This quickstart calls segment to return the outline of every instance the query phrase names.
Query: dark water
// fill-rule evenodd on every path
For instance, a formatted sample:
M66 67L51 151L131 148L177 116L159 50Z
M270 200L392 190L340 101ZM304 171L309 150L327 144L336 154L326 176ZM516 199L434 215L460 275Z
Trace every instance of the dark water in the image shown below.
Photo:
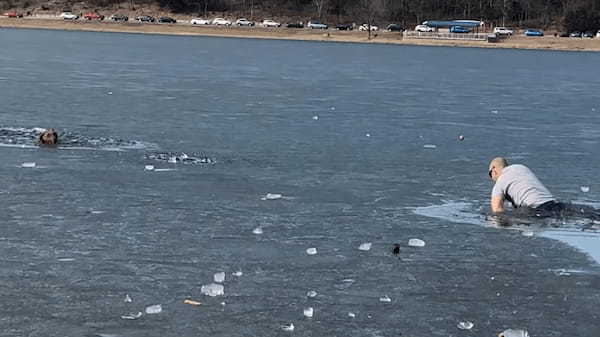
M452 313L427 295L460 286L442 282L420 290L418 273L403 265L391 253L392 244L416 237L427 241L424 251L443 244L448 254L458 254L463 233L477 231L478 243L491 233L503 241L517 240L512 232L480 227L492 186L486 171L489 159L501 155L532 168L558 198L596 205L600 197L598 180L600 130L599 53L582 53L340 44L2 29L0 59L0 180L0 228L1 335L14 336L350 336L442 336L466 334L455 326L468 310ZM559 336L574 312L540 323L488 317L476 321L476 335L494 335L515 323L537 325L537 335ZM36 128L57 127L69 141L57 148L31 147ZM226 272L224 297L203 297L199 287L213 282L213 273ZM598 273L597 266L575 250L565 250L564 259L582 262L588 272ZM120 317L160 303L164 312L128 321ZM416 265L441 263L438 255L423 258L412 250L407 259ZM184 154L211 161L169 163L170 157ZM553 240L532 238L540 248L557 246ZM314 307L316 317L307 320L301 313L305 307ZM591 322L577 330L581 337L598 326ZM187 297L204 303L198 308L182 304ZM369 253L356 249L363 242L374 243ZM283 194L280 200L260 200L268 193ZM283 332L280 325L294 323L295 332ZM465 307L477 299L452 299ZM485 256L481 263L496 263L493 256ZM315 299L305 297L308 290L318 291ZM310 246L318 249L318 255L306 255ZM600 299L590 296L588 305L598 305ZM21 164L35 162L35 168L21 168ZM409 292L403 291L403 283L411 283ZM600 240L590 233L595 247ZM378 301L388 295L392 303ZM252 234L260 226L264 234Z

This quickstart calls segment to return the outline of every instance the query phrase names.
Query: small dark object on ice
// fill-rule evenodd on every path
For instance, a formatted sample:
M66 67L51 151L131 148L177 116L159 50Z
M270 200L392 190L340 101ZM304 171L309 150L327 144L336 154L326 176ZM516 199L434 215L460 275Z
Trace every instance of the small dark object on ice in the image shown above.
M394 244L394 246L393 251L392 251L394 255L399 255L400 251L400 245L398 244Z

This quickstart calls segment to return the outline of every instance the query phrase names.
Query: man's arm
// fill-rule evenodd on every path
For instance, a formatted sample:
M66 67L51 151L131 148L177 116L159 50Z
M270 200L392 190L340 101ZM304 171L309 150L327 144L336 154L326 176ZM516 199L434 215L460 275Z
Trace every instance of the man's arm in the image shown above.
M504 212L504 197L502 196L492 196L491 201L491 209L493 213L499 213Z

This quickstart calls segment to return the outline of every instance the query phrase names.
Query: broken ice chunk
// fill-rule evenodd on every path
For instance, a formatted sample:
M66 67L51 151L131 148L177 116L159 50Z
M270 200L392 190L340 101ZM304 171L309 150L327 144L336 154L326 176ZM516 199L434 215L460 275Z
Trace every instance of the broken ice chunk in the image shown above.
M253 230L253 234L258 235L264 234L263 233L263 232L262 228L258 227Z
M130 320L134 320L141 317L143 314L142 312L138 312L136 313L131 313L126 315L122 315L121 318L124 319Z
M280 199L282 198L282 194L271 193L267 193L265 197L266 200L275 200Z
M427 144L423 145L424 148L429 149L436 149L437 147L436 145L432 144Z
M520 329L507 329L499 334L498 337L529 337L528 331Z
M349 312L348 315L350 318L355 318L356 316L353 312Z
M132 301L131 297L127 294L126 295L124 299L124 302L129 303L133 302Z
M462 330L470 330L474 325L473 323L469 321L464 321L466 322L459 322L457 325L458 328Z
M36 167L36 163L34 162L26 162L22 163L21 167L26 168L34 168Z
M307 254L310 255L316 255L317 253L317 249L315 248L308 248L306 251Z
M317 296L317 292L313 290L309 291L308 291L306 296L310 298L313 298Z
M224 295L224 286L220 284L212 283L213 284L205 285L201 286L201 293L208 296L212 297Z
M240 277L244 274L243 273L242 271L238 271L231 274L234 276L239 277Z
M369 251L371 249L372 243L368 242L369 243L362 243L359 247L358 249L362 251Z
M590 187L588 186L581 186L580 188L582 192L586 193L590 191Z
M290 332L294 331L294 327L293 323L291 323L287 325L283 325L282 328L284 331L288 331Z
M391 302L391 298L390 298L386 295L387 296L380 297L379 300L380 302L389 303Z
M155 305L147 306L145 310L146 314L157 314L162 312L162 306L159 304Z
M218 283L222 283L225 279L225 273L223 272L219 272L214 274L214 282Z
M313 317L314 309L311 307L307 307L309 308L305 308L303 311L304 316L308 318L312 318Z
M154 170L154 166L152 165L145 165L145 166L144 170L149 171L150 171Z
M423 240L414 238L409 240L408 245L412 247L423 247L425 246L425 242Z

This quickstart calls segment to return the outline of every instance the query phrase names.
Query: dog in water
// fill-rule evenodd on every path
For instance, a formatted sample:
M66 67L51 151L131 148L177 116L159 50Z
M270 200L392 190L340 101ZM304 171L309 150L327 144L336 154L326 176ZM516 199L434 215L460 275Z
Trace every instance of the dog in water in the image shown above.
M43 145L56 145L58 142L58 133L55 129L51 128L45 130L38 135L38 144Z

